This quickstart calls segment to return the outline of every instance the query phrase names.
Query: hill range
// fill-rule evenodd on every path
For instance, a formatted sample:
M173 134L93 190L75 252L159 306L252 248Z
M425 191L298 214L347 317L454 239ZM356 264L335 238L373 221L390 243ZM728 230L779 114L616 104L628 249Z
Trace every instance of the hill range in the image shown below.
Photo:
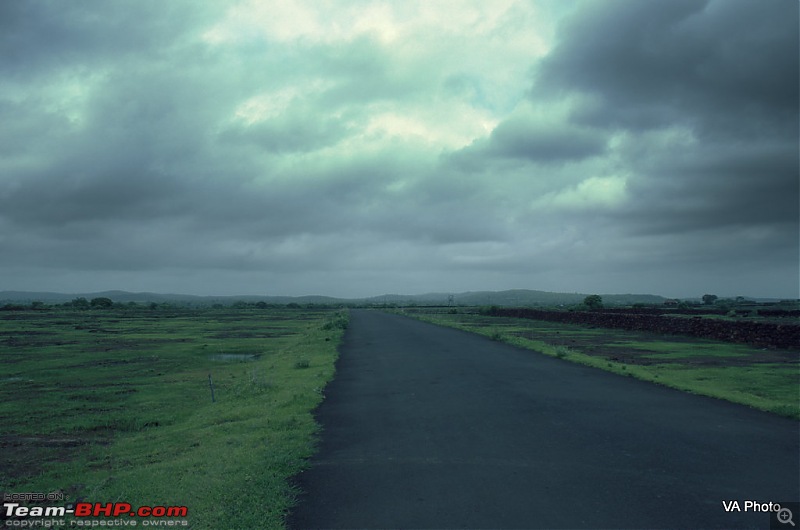
M430 293L409 295L391 294L362 298L340 298L316 295L302 296L241 295L225 296L205 296L181 294L169 294L146 292L130 292L117 290L87 293L31 292L27 291L0 291L0 303L29 303L35 301L47 303L64 303L79 297L88 299L106 297L118 303L173 303L192 306L205 306L219 303L226 304L242 301L250 303L263 302L270 304L286 304L291 303L306 304L435 305L479 306L486 305L509 306L547 306L570 305L580 303L588 295L583 293L564 293L522 289L500 291L473 291L457 293ZM608 305L629 305L637 303L650 304L661 304L667 299L661 296L646 294L602 294L603 302Z

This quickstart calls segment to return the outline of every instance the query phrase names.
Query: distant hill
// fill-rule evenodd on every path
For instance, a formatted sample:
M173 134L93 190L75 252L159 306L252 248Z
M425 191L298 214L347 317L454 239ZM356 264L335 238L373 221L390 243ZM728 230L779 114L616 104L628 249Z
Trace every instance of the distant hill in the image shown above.
M382 305L386 304L407 305L449 305L451 295L453 305L466 306L495 305L500 306L547 306L570 305L580 303L588 295L583 293L560 293L535 290L518 289L502 291L485 291L454 293L430 293L410 295L389 294L367 298L348 299L323 296L278 296L256 295L226 296L204 296L180 294L166 294L146 292L137 293L115 290L90 293L69 293L10 291L0 291L0 303L30 303L37 300L46 303L64 303L80 296L88 300L99 297L105 297L119 303L135 302L140 303L176 303L194 306L205 306L218 303L229 304L239 301L254 303L262 301L271 304L367 304ZM603 302L609 306L639 303L650 304L662 304L666 298L657 295L641 294L602 294Z
M521 289L501 291L484 291L457 293L452 294L454 305L478 306L485 305L510 306L547 306L570 305L581 303L588 294L584 293L563 293ZM451 293L429 293L418 295L387 295L365 299L371 303L394 303L400 305L411 303L427 305L448 305ZM662 304L666 299L661 296L645 294L602 294L605 305L631 305L635 303L654 304Z
M207 296L180 294L166 294L146 292L140 292L136 293L116 290L90 293L69 293L10 291L0 291L0 303L15 302L20 303L38 301L49 303L64 303L79 297L89 299L101 297L106 297L118 303L134 302L139 303L163 303L167 302L191 305L209 305L217 303L228 304L238 301L253 302L263 301L272 304L302 303L329 304L342 303L342 299L323 296L302 296L298 297L284 296L267 296L253 295L231 296Z

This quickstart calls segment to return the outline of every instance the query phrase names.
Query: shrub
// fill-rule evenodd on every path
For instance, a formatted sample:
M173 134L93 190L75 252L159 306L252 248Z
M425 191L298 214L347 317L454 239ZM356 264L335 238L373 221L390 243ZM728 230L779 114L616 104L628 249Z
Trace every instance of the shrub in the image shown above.
M582 303L590 309L602 309L603 305L602 296L594 294L587 296Z
M349 321L347 313L342 311L343 312L337 312L330 320L323 324L322 329L327 331L337 329L347 329Z
M73 307L81 309L86 309L90 307L89 301L85 298L83 297L80 297L73 299L70 304Z
M113 306L113 301L106 297L99 297L93 298L90 302L90 306L94 308L109 308Z

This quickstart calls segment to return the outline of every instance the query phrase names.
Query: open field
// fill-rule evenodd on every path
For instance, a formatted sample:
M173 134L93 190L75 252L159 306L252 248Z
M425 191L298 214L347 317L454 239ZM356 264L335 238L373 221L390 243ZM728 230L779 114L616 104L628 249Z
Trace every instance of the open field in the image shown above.
M183 310L161 309L45 310L0 313L0 419L4 428L0 437L0 492L64 492L67 502L128 502L134 505L188 506L188 520L192 528L280 528L296 493L288 480L302 469L315 448L317 428L311 413L321 400L324 387L333 375L336 350L347 322L347 314L328 309L245 309ZM208 375L212 375L215 403L212 398Z
M694 393L720 398L800 420L800 352L794 350L766 349L745 345L678 336L515 318L486 316L470 310L409 310L403 313L433 323L477 333L549 355Z

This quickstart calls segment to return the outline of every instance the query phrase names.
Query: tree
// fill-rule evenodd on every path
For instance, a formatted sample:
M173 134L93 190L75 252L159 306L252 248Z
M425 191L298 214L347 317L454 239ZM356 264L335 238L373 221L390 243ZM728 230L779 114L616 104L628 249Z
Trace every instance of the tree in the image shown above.
M89 306L89 302L86 298L82 297L79 297L72 300L70 305L73 307L81 309L87 309Z
M719 298L715 295L711 294L704 294L702 298L703 301L705 305L711 305Z
M602 297L599 295L593 294L595 295L590 295L586 297L583 302L589 309L601 309L603 306Z
M109 308L113 306L113 301L106 297L96 297L98 298L93 298L90 302L91 307L96 308Z

